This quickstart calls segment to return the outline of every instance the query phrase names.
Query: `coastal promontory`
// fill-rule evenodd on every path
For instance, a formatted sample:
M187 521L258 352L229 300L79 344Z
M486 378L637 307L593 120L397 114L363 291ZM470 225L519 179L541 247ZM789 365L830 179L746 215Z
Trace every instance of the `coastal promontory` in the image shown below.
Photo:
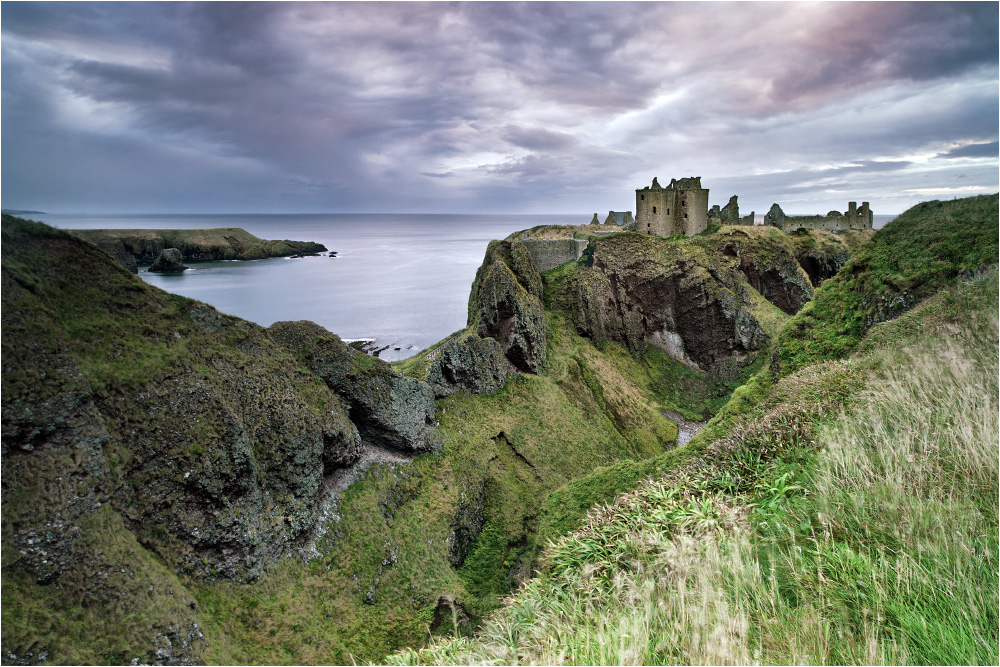
M308 241L280 240L265 240L236 227L223 228L189 229L87 229L69 230L72 235L93 243L113 257L130 271L136 273L138 264L152 264L164 249L175 248L180 251L182 262L197 262L231 260L250 260L298 255L310 255L328 251L324 244Z

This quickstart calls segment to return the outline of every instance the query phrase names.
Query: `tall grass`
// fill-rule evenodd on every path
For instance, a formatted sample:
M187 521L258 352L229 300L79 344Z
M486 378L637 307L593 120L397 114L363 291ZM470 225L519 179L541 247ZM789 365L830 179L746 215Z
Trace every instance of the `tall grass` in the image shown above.
M532 581L486 624L477 638L440 641L423 650L389 657L396 664L433 663L532 664L998 664L998 651L998 393L997 323L994 317L987 330L953 337L968 343L963 347L944 341L888 356L885 370L837 418L818 425L818 456L773 465L752 492L713 487L712 476L647 483L608 506L593 510L583 527L549 548L546 575Z

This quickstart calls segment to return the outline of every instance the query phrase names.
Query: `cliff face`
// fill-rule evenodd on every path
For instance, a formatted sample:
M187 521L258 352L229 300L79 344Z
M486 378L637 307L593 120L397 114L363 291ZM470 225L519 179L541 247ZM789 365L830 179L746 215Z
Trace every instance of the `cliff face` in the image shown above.
M519 241L492 241L489 245L482 265L478 271L470 296L468 325L481 337L494 339L498 341L506 358L514 368L527 373L540 373L546 364L546 342L545 319L541 300L542 292L541 279L530 253Z
M640 354L649 346L658 347L674 357L721 376L731 376L733 368L749 362L784 319L774 308L791 315L812 298L813 286L795 257L794 249L783 234L743 227L728 227L716 234L677 241L626 234L593 240L584 260L553 273L547 285L547 300L572 316L580 332L596 341L610 340L624 345L635 354Z
M182 260L191 262L233 260L248 260L325 252L328 248L316 242L283 240L277 241L261 239L239 228L215 228L211 229L171 230L121 230L113 229L71 230L72 235L90 241L112 256L133 273L137 272L136 264L152 264L164 249L175 248L181 252Z
M43 225L5 219L3 229L3 590L19 603L4 607L4 649L51 651L57 661L92 663L207 661L239 664L261 660L343 663L355 655L376 662L403 642L417 642L446 607L481 615L531 571L535 522L544 496L573 478L624 459L642 460L674 445L678 429L660 413L701 392L703 405L725 393L657 348L729 378L787 316L767 298L792 309L809 297L809 280L795 268L792 247L745 232L673 242L626 233L595 240L582 259L541 275L519 241L491 242L469 298L469 327L420 367L433 385L397 375L385 363L352 350L334 335L309 322L282 322L265 329L146 285L93 247Z
M49 476L50 493L38 498L40 511L17 516L12 537L24 546L41 518L54 515L64 518L45 540L34 539L18 562L46 581L55 578L77 558L34 558L45 543L53 553L73 552L72 528L83 514L108 502L143 542L183 570L211 578L252 579L315 520L314 500L326 466L347 465L357 458L361 438L336 397L307 369L256 325L217 312L209 306L153 289L117 268L107 257L65 235L38 225L4 222L3 444L5 494ZM74 475L54 475L67 458L73 461Z

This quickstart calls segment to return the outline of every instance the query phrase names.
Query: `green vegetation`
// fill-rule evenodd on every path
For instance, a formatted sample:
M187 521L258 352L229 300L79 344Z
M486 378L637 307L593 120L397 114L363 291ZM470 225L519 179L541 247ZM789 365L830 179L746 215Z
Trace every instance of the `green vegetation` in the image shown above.
M55 661L70 663L115 663L150 659L150 652L170 638L175 651L197 622L186 657L212 663L341 663L379 660L392 650L422 642L428 631L449 632L452 624L434 624L440 596L460 602L474 623L531 572L538 512L547 493L597 466L657 455L674 444L677 427L661 415L657 383L664 371L611 344L602 351L574 332L561 315L547 314L549 364L544 376L516 375L494 396L456 394L440 401L441 454L420 456L408 463L374 461L328 510L308 563L296 552L267 566L254 583L214 581L177 573L180 559L191 554L168 523L152 523L138 532L128 519L146 512L143 497L119 495L103 508L108 520L88 525L90 538L54 585L41 585L15 567L17 525L52 515L54 504L100 486L82 472L88 461L78 450L54 449L39 480L42 454L12 458L35 469L19 477L4 505L3 646L16 654L44 650ZM73 388L71 381L100 405L111 439L99 448L112 475L133 471L144 454L142 442L171 442L160 459L193 466L220 465L218 407L208 404L190 409L190 397L216 391L264 416L255 433L296 426L306 413L326 419L341 409L336 398L307 368L307 361L273 344L264 330L190 300L148 286L107 257L44 225L12 220L3 226L5 406L19 400L40 402ZM262 508L261 528L272 532L288 525L279 510ZM297 395L300 409L269 419L266 407L280 402ZM156 385L190 377L195 390L170 395ZM162 395L160 413L148 410L142 396ZM239 522L252 510L238 504L224 510ZM254 452L259 461L284 461L284 453ZM64 488L66 470L77 471L81 486ZM95 589L116 605L90 604ZM141 479L150 484L158 479L153 470L141 470ZM69 358L81 372L59 371ZM466 530L464 553L452 548ZM110 557L119 541L128 555ZM18 470L5 458L5 473ZM175 441L159 434L184 433Z
M301 253L315 253L327 250L322 244L311 242L261 239L240 228L209 228L205 229L107 229L73 230L69 234L94 243L100 247L120 241L129 252L137 257L138 261L152 262L162 248L178 248L187 261L226 260L240 259L247 260L286 256Z
M313 419L332 433L347 426L340 402L308 368L307 359L276 345L265 330L149 286L59 230L21 221L3 224L4 405L56 408L67 395L93 396L78 412L100 409L109 436L4 457L3 563L3 645L16 655L43 652L59 663L116 663L154 659L156 647L187 645L186 659L222 664L379 662L412 663L883 663L997 663L997 352L996 197L927 204L873 241L797 315L790 317L748 287L740 298L771 342L729 377L705 375L655 350L581 336L574 291L587 276L587 257L542 275L546 355L544 374L514 374L495 395L456 393L438 401L440 454L376 459L323 481L344 490L322 507L319 528L245 584L197 574L192 549L172 535L176 524L137 520L150 515L140 494L105 493L91 471L102 460L104 480L135 470L144 442L170 442L151 459L185 466L222 467L220 405L187 403L200 392L221 392L225 409L243 413L254 461L267 463L247 476L266 483L284 473L292 457L265 444L270 434ZM667 240L620 234L601 239L604 260L673 261L682 250L693 282L720 268L766 267L821 239L785 237L775 230L723 229L716 236ZM73 562L53 583L41 584L18 567L20 530L81 498L102 506L80 518ZM273 496L259 512L239 503L222 509L236 527L253 511L255 531L288 531L298 500ZM689 445L675 449L677 429L663 410L711 421ZM394 368L422 378L441 343ZM141 469L140 483L181 478L181 469L165 471ZM180 378L192 383L172 395L157 386ZM166 497L164 515L186 499Z
M547 499L550 544L542 556L541 576L525 584L474 636L433 641L426 649L391 655L392 664L792 664L995 664L998 660L998 430L1000 423L997 320L998 284L995 268L948 283L947 289L899 319L874 326L851 358L815 363L773 381L765 368L735 394L726 409L688 446L637 464L620 464L571 483ZM567 502L603 483L582 523L559 525L556 498Z
M878 232L834 278L826 281L789 327L784 329L778 341L781 373L785 374L818 361L841 358L854 351L865 332L875 324L892 319L938 291L948 280L996 263L998 258L997 195L958 200L925 202L909 209Z

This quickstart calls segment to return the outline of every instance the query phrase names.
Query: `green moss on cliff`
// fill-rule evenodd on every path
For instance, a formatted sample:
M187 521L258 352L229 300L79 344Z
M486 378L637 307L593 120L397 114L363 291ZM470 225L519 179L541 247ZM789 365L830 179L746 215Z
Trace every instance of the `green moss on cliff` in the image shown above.
M998 262L997 194L959 200L925 202L908 210L875 234L837 276L824 284L815 297L783 331L779 339L780 373L785 374L817 361L840 358L854 351L866 331L876 324L898 316L938 290L948 281L960 275Z

